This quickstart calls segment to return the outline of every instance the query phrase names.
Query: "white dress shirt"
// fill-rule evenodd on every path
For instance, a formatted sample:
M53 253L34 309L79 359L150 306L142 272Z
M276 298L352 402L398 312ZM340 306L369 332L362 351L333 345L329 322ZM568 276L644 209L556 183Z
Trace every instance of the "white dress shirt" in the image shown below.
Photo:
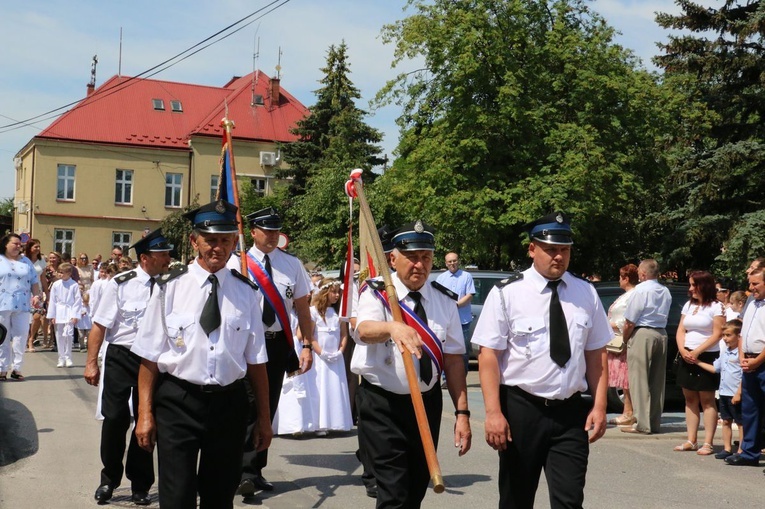
M628 320L637 326L657 328L666 328L669 311L672 300L669 290L654 279L640 282L631 293L624 316Z
M550 358L549 309L552 292L547 286L548 281L532 267L523 272L522 279L491 290L486 300L472 337L472 343L504 352L499 358L501 384L517 387L533 395L548 399L566 399L587 389L585 352L602 348L612 339L613 333L600 299L592 285L568 273L564 273L558 292L567 323L571 352L571 359L562 368ZM504 310L501 297L504 298Z
M259 295L249 284L236 278L227 267L215 273L218 280L218 299L222 322L208 337L198 322L211 288L208 278L211 274L195 263L188 267L188 272L166 283L164 293L156 287L148 305L131 351L148 360L157 363L159 371L199 385L228 385L246 376L247 364L265 363L267 359L262 326ZM161 300L164 294L164 310Z
M742 326L742 340L744 353L753 353L758 354L765 350L765 300L757 301L753 300L747 305Z
M369 382L397 394L410 394L403 358L394 342L389 339L383 343L368 344L354 338L356 344L351 363L351 371L362 376ZM419 290L422 296L421 301L428 318L428 325L441 342L445 354L465 354L465 348L461 325L455 301L443 293L435 289L428 282ZM370 286L360 296L358 305L357 328L365 321L391 321L392 318L381 302L374 294ZM410 309L414 309L415 301L408 295L409 291L394 272L391 277L399 299L403 299ZM437 371L433 365L433 378L429 383L419 382L421 392L425 392L438 383ZM417 374L419 379L419 360L412 356Z
M92 321L106 327L105 341L109 343L124 346L128 348L132 345L140 323L144 315L150 295L150 276L139 266L132 271L137 275L119 284L120 278L131 273L120 274L105 283L101 290L101 294L97 301Z

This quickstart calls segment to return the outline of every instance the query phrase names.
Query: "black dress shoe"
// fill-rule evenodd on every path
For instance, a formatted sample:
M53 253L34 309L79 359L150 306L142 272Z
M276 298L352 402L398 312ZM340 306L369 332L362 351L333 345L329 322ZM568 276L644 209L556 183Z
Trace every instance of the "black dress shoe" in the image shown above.
M759 459L751 459L745 458L737 454L733 454L725 459L725 462L730 465L739 466L759 466Z
M96 491L94 497L96 501L101 502L105 502L111 499L113 495L114 488L107 484L102 484L104 485L99 486Z
M376 499L378 495L378 490L376 485L369 485L371 486L366 486L366 494L368 497Z
M132 493L131 500L134 504L139 505L147 505L151 504L151 498L147 492L143 491L133 491Z
M255 486L252 479L248 478L242 480L236 492L237 495L241 495L245 497L253 495L256 491Z
M260 490L267 491L273 491L274 487L272 483L268 482L262 475L259 474L252 477L251 480L255 488Z

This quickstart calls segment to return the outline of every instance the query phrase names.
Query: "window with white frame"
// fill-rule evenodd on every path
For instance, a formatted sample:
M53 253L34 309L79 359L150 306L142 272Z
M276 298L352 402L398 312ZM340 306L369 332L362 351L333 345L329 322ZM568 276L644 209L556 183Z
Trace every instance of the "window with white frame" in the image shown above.
M115 203L120 204L132 204L132 194L133 170L116 169L115 192Z
M65 255L74 253L74 230L70 229L54 229L54 250ZM68 261L67 257L66 261Z
M75 173L76 167L73 165L58 164L57 169L57 200L68 200L73 201L75 196L74 192L75 190Z
M123 252L123 254L129 252L129 246L131 245L132 235L130 232L112 232L112 246L116 246L120 248Z
M257 193L258 195L262 196L266 193L267 185L267 179L263 178L253 177L255 178L251 178L251 184L253 191Z
M212 175L211 177L210 192L210 200L211 202L215 200L216 199L219 181L219 175Z
M181 207L182 174L174 173L167 173L166 176L165 199L165 207Z

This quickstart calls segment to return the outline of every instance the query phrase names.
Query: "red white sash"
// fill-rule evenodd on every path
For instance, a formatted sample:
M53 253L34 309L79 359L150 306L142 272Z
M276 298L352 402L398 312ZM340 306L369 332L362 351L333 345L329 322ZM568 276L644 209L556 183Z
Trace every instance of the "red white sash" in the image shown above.
M402 299L399 303L402 313L402 317L405 323L416 330L423 343L423 349L435 364L437 369L438 376L440 376L443 370L443 347L441 342L433 331L415 314L413 310L406 305ZM381 301L388 312L390 313L390 306L388 302L387 292L384 290L378 290L370 287L376 297Z
M261 292L267 301L272 307L280 323L291 351L294 350L294 343L293 334L285 304L283 299L272 279L262 265L252 254L248 252L246 260L249 274L253 278L260 288Z

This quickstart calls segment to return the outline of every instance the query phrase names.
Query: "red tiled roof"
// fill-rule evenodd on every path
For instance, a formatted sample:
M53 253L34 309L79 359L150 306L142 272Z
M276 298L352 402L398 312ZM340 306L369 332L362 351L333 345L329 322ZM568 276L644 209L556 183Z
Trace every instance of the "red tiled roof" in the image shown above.
M65 113L39 134L39 138L171 148L188 148L187 142L193 135L221 137L220 124L227 103L230 118L236 126L232 134L235 139L289 142L297 138L288 131L308 113L308 109L281 88L279 104L272 104L269 91L271 79L261 71L258 76L255 93L264 97L264 105L252 107L252 74L232 80L222 88L155 80L113 76L71 110ZM154 109L152 99L163 99L165 109L161 111ZM172 112L171 100L181 101L183 112Z

